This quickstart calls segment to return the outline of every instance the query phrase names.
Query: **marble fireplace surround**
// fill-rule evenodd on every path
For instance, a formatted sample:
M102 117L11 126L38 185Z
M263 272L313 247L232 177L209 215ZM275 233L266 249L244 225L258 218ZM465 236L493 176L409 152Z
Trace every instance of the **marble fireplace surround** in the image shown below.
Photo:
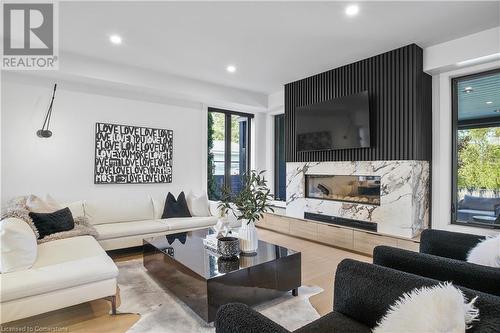
M365 161L343 162L287 162L286 215L303 219L305 212L339 217L377 223L378 233L408 238L413 238L429 225L429 165L428 161L407 160L399 161ZM381 176L380 205L374 205L309 198L305 198L305 175L348 175Z

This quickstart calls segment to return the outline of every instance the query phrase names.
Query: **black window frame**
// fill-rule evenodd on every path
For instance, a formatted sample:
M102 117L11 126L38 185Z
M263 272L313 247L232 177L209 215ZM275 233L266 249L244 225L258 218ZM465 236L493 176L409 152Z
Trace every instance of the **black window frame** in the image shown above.
M246 173L250 172L251 160L251 125L254 114L247 113L211 107L208 107L208 112L221 113L225 115L224 142L225 145L224 150L224 179L223 186L227 186L227 184L231 184L231 139L231 116L235 116L246 117L247 119L246 144L247 144L246 155L247 166Z
M284 135L285 128L280 128L279 120L283 119L283 126L284 122L285 114L274 115L274 199L277 201L286 201L286 192L285 194L285 198L281 198L278 193L279 193L280 184L279 179L280 174L279 161L279 140L280 130ZM283 153L285 153L285 141L283 147ZM285 162L286 164L286 157Z
M475 120L464 122L464 124L459 126L458 121L458 95L457 93L458 83L463 80L500 73L500 68L496 68L494 69L480 72L452 78L451 80L452 106L452 140L451 183L451 224L456 225L474 227L488 229L500 229L500 225L496 224L491 224L476 222L463 222L457 220L457 214L458 174L458 153L457 149L458 139L458 130L461 129L485 127L498 126L498 120L494 118L485 118L480 121Z

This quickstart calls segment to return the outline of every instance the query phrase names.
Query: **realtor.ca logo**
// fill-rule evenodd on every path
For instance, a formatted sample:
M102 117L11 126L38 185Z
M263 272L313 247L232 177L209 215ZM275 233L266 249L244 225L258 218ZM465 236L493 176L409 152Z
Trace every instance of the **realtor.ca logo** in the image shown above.
M1 68L5 70L45 70L58 69L57 38L57 3L3 3L3 48Z

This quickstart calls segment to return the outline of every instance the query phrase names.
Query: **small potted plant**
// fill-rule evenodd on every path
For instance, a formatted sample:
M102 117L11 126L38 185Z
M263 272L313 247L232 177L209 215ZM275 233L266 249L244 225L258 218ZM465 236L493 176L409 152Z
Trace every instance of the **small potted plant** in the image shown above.
M258 237L255 225L260 219L264 217L264 213L269 211L274 212L269 202L273 199L270 190L267 186L267 182L262 174L266 171L259 172L252 170L243 176L243 185L241 191L233 196L228 188L223 189L223 199L218 208L228 209L225 212L231 211L237 219L241 221L242 225L239 231L240 244L240 248L243 253L248 254L256 253L258 246Z

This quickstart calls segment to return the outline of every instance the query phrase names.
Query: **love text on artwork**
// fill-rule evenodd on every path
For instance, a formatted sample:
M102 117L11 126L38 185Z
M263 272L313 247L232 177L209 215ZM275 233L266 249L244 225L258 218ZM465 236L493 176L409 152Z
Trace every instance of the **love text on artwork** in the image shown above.
M100 123L96 123L95 150L95 183L168 183L172 181L172 166L173 134L171 130L140 127Z

